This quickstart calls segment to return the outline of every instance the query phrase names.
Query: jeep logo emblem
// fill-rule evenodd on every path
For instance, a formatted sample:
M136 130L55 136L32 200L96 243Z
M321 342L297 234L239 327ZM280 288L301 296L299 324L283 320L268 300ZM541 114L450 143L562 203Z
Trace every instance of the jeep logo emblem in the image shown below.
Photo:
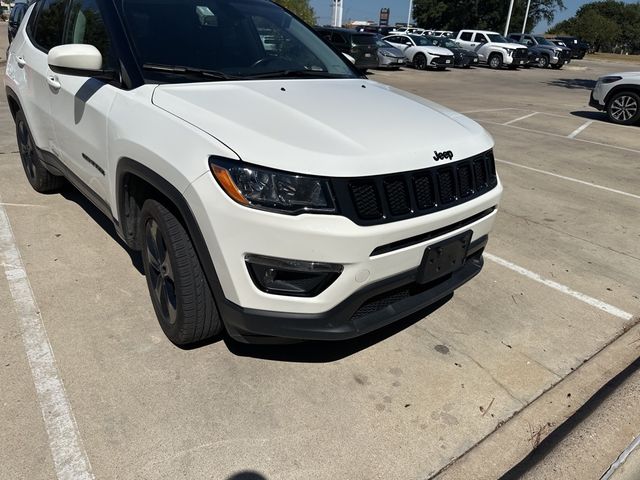
M452 160L453 158L453 152L451 151L438 152L434 151L434 155L433 158L436 162L437 161L445 159Z

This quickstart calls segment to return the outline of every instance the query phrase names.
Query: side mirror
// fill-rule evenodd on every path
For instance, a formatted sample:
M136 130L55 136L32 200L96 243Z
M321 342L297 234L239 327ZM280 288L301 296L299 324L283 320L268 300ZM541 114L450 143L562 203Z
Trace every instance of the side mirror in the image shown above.
M54 47L49 51L47 59L49 67L56 73L79 76L85 76L90 77L103 74L102 65L103 61L102 56L98 49L94 45L78 44L67 44Z

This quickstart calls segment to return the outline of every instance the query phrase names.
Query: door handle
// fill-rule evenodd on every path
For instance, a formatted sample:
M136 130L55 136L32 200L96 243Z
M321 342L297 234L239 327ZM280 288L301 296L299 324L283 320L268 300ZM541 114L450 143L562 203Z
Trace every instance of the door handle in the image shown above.
M61 84L58 80L57 76L53 75L48 75L47 78L47 82L53 89L58 90L61 88Z
M20 68L23 68L26 64L27 63L23 56L17 56L16 61L16 62Z

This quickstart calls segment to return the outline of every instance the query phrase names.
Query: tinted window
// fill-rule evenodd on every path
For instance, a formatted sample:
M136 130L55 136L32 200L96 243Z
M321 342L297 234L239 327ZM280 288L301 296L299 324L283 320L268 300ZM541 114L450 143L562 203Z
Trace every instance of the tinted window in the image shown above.
M37 16L35 28L34 39L35 43L41 48L46 51L62 43L62 37L65 12L68 2L67 0L43 0Z
M463 32L460 36L460 40L467 41L471 41L472 36L472 32Z
M488 40L487 39L485 35L481 33L476 33L475 36L474 41L476 42L483 43L487 43Z
M353 35L352 37L352 41L354 45L375 45L376 41L376 40L375 36L371 35Z
M343 45L347 43L344 37L340 34L336 32L333 32L331 36L331 40L333 43Z
M102 16L95 0L72 0L64 35L64 44L87 44L95 46L103 56L103 65L113 66L113 62L109 38Z
M9 20L12 24L13 23L19 24L24 16L25 13L27 8L26 4L22 3L19 4L16 4L11 11Z

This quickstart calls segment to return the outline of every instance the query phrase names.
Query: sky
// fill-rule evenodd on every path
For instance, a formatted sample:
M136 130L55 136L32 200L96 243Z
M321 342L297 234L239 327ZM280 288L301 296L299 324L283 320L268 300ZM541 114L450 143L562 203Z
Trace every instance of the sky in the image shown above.
M378 20L380 8L385 7L390 8L391 12L390 25L399 22L406 22L409 8L409 0L343 0L343 19L345 23L349 20ZM311 3L315 10L319 24L329 24L331 4L330 0L311 0ZM581 5L588 3L589 0L563 0L567 9L557 13L554 23L571 17ZM542 23L536 27L536 32L544 32L549 26ZM623 0L629 3L633 3L638 0ZM504 0L507 5L509 0ZM526 0L515 0L524 2Z

